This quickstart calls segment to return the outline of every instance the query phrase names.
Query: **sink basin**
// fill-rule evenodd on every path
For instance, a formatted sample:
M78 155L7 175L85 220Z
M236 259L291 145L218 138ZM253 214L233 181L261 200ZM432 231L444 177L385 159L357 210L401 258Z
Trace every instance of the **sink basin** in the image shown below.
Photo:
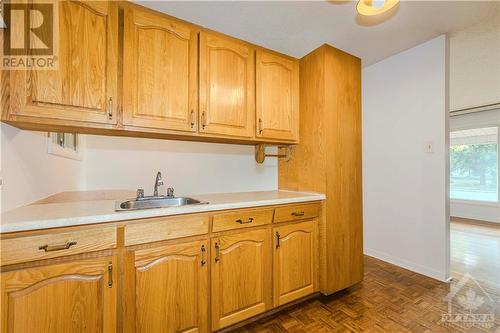
M160 208L182 206L189 205L208 204L208 202L203 202L192 198L186 197L144 197L146 198L135 199L131 199L121 202L117 201L115 205L115 210L117 211L140 210L145 209Z

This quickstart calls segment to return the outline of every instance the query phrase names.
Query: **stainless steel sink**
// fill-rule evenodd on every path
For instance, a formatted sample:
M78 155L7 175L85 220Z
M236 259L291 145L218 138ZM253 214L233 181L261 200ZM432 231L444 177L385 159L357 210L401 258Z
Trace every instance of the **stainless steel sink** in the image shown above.
M121 211L136 210L158 208L172 207L190 205L208 204L208 202L203 202L192 198L186 197L145 197L127 200L122 202L116 200L115 209L117 211Z

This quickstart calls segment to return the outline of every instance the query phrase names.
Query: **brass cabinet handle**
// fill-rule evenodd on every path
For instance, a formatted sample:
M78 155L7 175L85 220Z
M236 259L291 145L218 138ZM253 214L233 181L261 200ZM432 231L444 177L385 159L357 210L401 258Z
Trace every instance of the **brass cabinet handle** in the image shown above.
M247 221L243 221L242 219L238 219L234 222L241 224L245 224L252 223L254 219L255 218L250 217Z
M305 212L304 211L301 211L297 212L292 212L291 215L294 216L298 217L300 216L304 216L305 214Z
M113 117L113 104L112 97L109 97L108 102L108 119L110 119L110 121Z
M204 110L202 113L202 129L205 129L206 125L206 116Z
M220 261L220 246L218 242L216 242L215 245L216 255L214 259L216 263L217 262Z
M262 126L262 120L260 117L258 120L258 130L259 134L262 134L263 131Z
M276 249L280 248L280 240L281 236L279 232L276 232L276 241L277 239L276 245Z
M201 248L201 266L203 266L206 264L205 253L206 255L206 250L205 245L202 245Z
M72 246L76 245L78 243L75 241L69 241L64 244L58 245L48 245L39 246L38 250L43 250L46 252L56 251L68 249Z
M194 110L191 110L191 123L190 121L191 128L194 128L195 124L195 114Z
M113 284L112 274L113 268L111 261L108 265L108 287L111 288Z

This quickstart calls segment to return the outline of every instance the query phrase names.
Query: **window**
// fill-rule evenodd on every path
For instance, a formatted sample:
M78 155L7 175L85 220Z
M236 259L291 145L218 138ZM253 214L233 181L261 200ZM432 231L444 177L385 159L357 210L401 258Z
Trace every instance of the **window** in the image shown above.
M79 136L74 133L49 133L48 138L48 153L59 156L79 160L81 160L81 152L79 148Z
M456 131L450 133L450 199L466 200L488 202L498 202L498 144L499 140L498 131L498 127L489 127L485 128L479 128Z

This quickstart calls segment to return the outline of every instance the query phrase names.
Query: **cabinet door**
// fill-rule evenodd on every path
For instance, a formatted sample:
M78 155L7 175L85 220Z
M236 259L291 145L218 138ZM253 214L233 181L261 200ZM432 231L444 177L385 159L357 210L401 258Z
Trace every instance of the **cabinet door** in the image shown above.
M255 106L254 49L249 45L229 38L201 31L200 36L200 118L201 124L199 132L240 137L252 137L254 132Z
M263 50L258 50L256 54L256 109L257 117L256 136L260 138L267 139L283 140L294 141L298 140L299 102L299 71L298 62Z
M313 220L296 224L274 228L274 262L273 266L274 272L274 305L279 306L312 293L317 290L317 261L316 230L315 232L316 224Z
M196 105L197 39L197 32L193 26L145 10L129 4L124 11L124 51L123 74L123 121L124 125L170 130L191 131L196 131L197 110Z
M54 49L58 51L56 65L56 69L11 71L11 113L15 115L75 121L82 121L109 124L115 124L117 120L116 113L117 95L118 31L118 6L116 1L97 1L93 2L75 1L56 1L55 4L58 8L59 33L55 35L57 39Z
M269 230L264 229L223 236L212 239L212 255L212 329L216 330L233 324L261 313L272 307L271 302L271 255Z
M37 267L2 273L1 278L2 308L2 332L116 332L116 280L115 257L103 257L94 259L75 261L61 264Z
M208 304L208 294L207 241L196 241L188 243L162 246L135 251L135 332L161 333L178 332L207 332L208 314L207 310Z

